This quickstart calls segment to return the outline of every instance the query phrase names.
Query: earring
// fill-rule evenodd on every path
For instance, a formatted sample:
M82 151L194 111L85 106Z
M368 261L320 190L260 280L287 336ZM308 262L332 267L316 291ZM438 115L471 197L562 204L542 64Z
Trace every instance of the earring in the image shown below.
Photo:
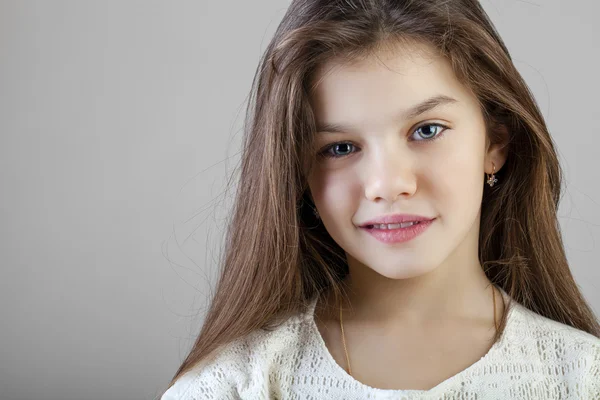
M492 161L493 170L492 175L488 174L488 176L487 183L491 186L489 187L493 187L496 182L498 182L498 181L497 177L496 179L494 174L495 172L495 165Z
M313 213L318 220L320 217L318 212L316 208L313 207Z

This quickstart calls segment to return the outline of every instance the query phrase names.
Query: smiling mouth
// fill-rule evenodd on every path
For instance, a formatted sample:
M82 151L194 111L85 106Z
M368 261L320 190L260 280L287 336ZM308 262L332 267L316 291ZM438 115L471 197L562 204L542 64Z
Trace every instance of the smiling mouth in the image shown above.
M408 222L393 224L383 224L367 225L363 227L367 229L389 230L406 228L411 226L420 224L422 222L420 221L412 221Z
M388 244L396 244L409 241L425 232L435 219L434 218L430 220L414 221L410 221L394 224L371 224L365 225L361 228L367 233L381 242Z

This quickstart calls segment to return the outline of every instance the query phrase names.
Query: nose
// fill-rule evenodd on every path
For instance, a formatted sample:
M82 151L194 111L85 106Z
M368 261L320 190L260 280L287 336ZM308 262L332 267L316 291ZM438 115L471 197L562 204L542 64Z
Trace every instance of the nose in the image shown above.
M408 150L402 151L398 149L398 146L390 146L388 145L367 161L368 165L367 172L365 179L365 197L371 201L385 201L392 203L402 196L409 197L413 195L416 190L416 177L413 166L414 162Z

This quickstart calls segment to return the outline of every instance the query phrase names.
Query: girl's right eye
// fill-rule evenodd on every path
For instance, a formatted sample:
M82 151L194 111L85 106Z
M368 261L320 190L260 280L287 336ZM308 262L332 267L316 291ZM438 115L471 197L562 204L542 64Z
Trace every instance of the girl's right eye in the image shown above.
M320 153L321 156L327 158L341 158L347 156L351 154L349 149L352 147L356 147L352 143L346 142L338 142L332 144L328 146L322 151ZM339 155L335 153L332 154L331 150L336 151L336 150L346 154Z

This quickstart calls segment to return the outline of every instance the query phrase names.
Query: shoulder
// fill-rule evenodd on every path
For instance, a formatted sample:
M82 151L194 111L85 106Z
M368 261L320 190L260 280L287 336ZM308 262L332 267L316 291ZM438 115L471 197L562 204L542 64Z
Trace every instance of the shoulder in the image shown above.
M180 377L162 396L160 400L174 400L264 398L268 398L271 373L283 373L292 367L295 358L301 347L305 323L305 318L301 315L291 317L272 330L256 330L246 336L221 347L209 361L202 362Z
M563 323L548 318L530 310L518 303L514 303L516 316L513 325L515 325L518 333L531 340L542 343L553 344L555 348L561 348L570 352L584 351L589 354L600 351L600 338L584 331Z
M540 315L516 302L513 304L515 313L512 323L510 345L516 348L520 354L529 361L548 367L554 366L554 373L565 381L577 382L586 387L592 387L596 390L600 390L600 338L584 331L571 326Z
M242 341L238 340L220 348L215 352L215 356L209 360L205 360L188 371L177 379L173 385L162 395L161 400L182 400L217 399L237 399L238 388L243 385L246 379L245 373L242 362L243 357L239 349L241 342Z

